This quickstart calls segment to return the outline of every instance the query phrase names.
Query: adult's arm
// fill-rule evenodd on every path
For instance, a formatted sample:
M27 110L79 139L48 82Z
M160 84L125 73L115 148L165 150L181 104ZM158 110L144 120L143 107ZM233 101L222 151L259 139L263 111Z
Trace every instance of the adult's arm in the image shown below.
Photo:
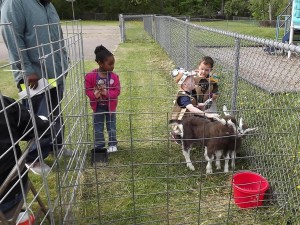
M22 51L22 57L25 68L21 68L20 58L20 54L19 49L26 49L27 47L25 42L26 24L26 19L23 4L24 1L19 0L15 0L11 1L5 1L2 6L1 13L1 23L11 23L13 26L6 25L2 27L2 35L5 43L8 49L10 60L17 63L14 69L25 70L26 75L34 74L35 72L32 67L31 63L28 56L27 51ZM16 81L20 81L20 77L15 77Z

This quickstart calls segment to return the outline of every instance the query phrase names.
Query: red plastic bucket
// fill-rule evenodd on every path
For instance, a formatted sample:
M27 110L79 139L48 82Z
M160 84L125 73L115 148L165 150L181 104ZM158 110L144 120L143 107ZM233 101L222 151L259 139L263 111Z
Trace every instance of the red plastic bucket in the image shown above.
M35 221L35 217L31 214L26 212L21 212L18 217L17 221L18 221L17 225L33 225Z
M233 175L233 186L234 202L241 208L251 208L261 206L263 202L265 193L268 188L269 188L269 184L267 180L262 176L260 174L248 171L243 171L245 172L240 172Z

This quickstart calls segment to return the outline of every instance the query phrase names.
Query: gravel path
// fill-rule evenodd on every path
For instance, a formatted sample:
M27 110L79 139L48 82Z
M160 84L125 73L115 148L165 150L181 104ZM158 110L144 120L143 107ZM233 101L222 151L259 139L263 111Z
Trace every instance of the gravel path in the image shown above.
M117 47L120 42L120 30L118 26L103 26L87 25L82 27L83 41L83 46L84 56L85 60L93 60L95 56L94 55L94 51L95 47L101 44L105 46L108 49L113 52L117 49ZM2 35L0 35L0 62L3 61L7 61L8 59L8 52L2 38Z
M277 55L271 55L265 52L262 47L241 47L239 54L239 76L249 82L256 86L271 93L294 92L300 91L300 79L298 75L299 65L298 58L294 57L288 59L286 55L279 54ZM230 48L228 47L218 48L220 47L208 48L202 47L198 49L202 51L207 55L209 55L213 58L216 59L226 68L234 68L235 59L234 55L236 50L232 47Z
M7 61L8 57L8 54L7 49L3 41L2 36L1 34L0 37L0 62ZM0 27L1 29L1 25Z
M94 53L95 47L102 44L103 45L109 50L113 52L117 49L118 45L120 42L120 30L118 26L83 26L83 31L82 29L83 37L83 42L84 56L85 60L94 60L95 56Z

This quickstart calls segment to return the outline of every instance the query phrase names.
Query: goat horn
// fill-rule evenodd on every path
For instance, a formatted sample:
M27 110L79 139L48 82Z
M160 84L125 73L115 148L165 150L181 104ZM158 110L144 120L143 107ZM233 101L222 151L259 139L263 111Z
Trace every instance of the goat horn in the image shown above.
M244 119L240 118L239 123L239 128L243 129L242 128L243 124L243 120Z
M223 111L224 115L229 116L231 114L229 114L226 106L224 104L223 109Z

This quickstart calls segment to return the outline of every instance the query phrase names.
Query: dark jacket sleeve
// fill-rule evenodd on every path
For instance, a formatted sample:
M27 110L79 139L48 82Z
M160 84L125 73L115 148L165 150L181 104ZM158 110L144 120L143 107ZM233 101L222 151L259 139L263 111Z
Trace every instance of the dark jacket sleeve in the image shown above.
M18 132L19 132L19 136L22 136L23 134L27 134L21 139L27 141L35 137L33 126L33 120L32 116L29 112L23 105L19 104L21 106L19 111L19 115L20 121ZM37 129L38 136L40 137L45 132L44 136L42 137L47 137L51 135L51 132L49 126L50 125L49 120L44 120L39 117L40 116L34 115L34 118Z
M1 103L0 125L0 129L6 132L1 132L0 138L0 142L5 143L11 143L10 132L15 142L16 142L20 139L27 141L34 137L33 118L30 112L22 104L18 103L13 99L5 96L3 96L5 111L4 113L3 106ZM49 127L49 121L47 120L45 121L38 117L39 116L34 115L34 118L38 133L39 137L44 133L44 137L52 135ZM8 124L9 126L10 129L8 129Z

